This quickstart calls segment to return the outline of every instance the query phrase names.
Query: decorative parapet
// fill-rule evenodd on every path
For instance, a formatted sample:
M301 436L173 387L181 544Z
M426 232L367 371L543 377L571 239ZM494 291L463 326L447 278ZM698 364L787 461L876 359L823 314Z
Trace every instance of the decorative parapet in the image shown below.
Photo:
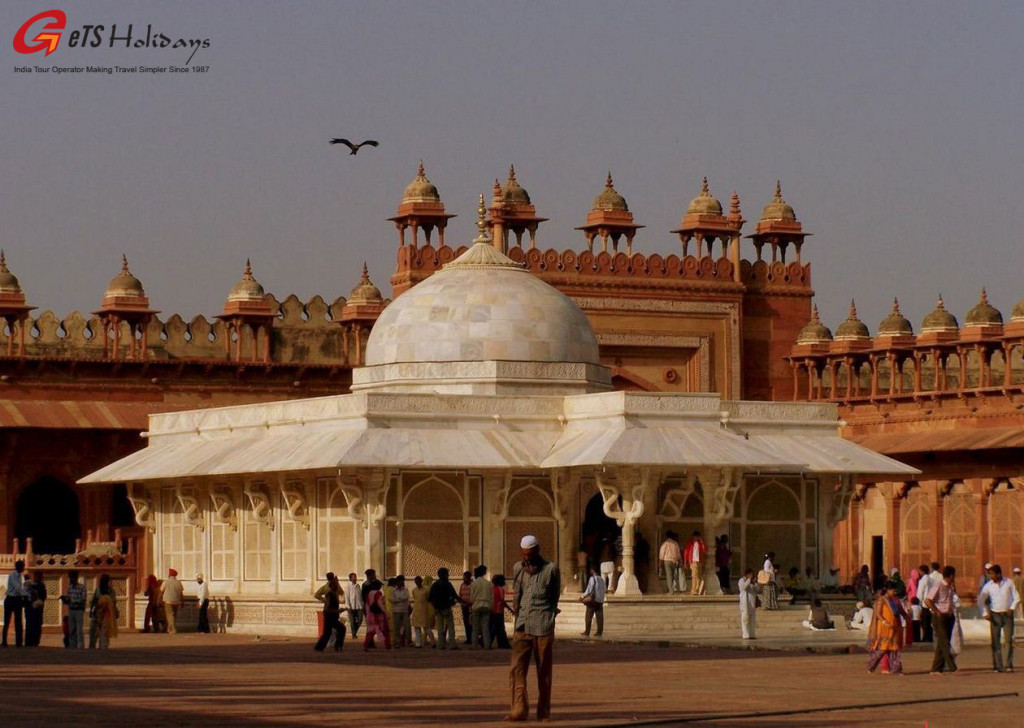
M349 360L344 333L339 323L346 299L340 296L329 305L321 296L315 296L305 303L293 294L279 302L268 293L266 299L276 313L272 328L272 362L333 363L345 366ZM165 360L186 359L230 361L228 328L223 321L198 315L188 321L178 314L172 314L164 320L154 315L146 326L149 359ZM86 316L76 310L60 319L53 311L45 310L26 320L25 357L55 357L80 360L103 359L103 323L99 315ZM129 323L121 322L119 339L126 350L131 338ZM0 326L0 352L7 352L9 334ZM242 326L242 335L247 346L253 335L251 326Z

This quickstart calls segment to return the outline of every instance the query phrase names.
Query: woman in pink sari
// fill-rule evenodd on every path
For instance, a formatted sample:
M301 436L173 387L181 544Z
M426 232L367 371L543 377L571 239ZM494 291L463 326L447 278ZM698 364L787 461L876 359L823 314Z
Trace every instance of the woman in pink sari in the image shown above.
M383 639L386 649L391 650L390 633L382 585L379 580L375 579L369 586L369 590L364 600L364 611L366 631L364 640L363 649L368 650L373 646L374 636L379 633Z

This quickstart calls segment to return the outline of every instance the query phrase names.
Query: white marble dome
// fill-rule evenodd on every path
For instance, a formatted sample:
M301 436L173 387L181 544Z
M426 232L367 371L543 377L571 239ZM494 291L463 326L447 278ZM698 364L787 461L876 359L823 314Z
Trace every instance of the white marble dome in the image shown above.
M371 366L404 363L498 361L599 364L598 343L586 316L568 297L522 268L486 242L477 242L467 252L432 276L398 297L385 310L373 327L367 344L366 365Z

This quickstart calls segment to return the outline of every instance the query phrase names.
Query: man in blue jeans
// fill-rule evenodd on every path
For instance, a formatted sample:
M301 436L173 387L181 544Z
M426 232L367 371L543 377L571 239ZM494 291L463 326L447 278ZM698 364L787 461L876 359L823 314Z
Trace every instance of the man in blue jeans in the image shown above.
M24 561L19 560L15 562L15 570L8 576L6 596L4 600L4 615L2 641L2 647L8 646L8 634L11 621L14 620L16 647L22 647L23 641L23 615L27 593L24 586L24 579L23 574L25 566Z

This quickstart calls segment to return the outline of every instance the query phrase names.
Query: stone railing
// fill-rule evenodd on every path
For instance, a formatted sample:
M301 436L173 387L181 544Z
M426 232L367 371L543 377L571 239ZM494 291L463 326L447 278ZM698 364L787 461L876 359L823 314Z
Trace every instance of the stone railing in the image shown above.
M108 574L118 598L119 626L123 628L133 627L134 596L137 589L136 578L137 564L134 538L122 539L119 531L115 529L114 542L76 543L76 552L69 554L37 554L33 552L32 538L27 539L23 552L18 539L14 540L12 553L0 554L0 570L5 576L0 582L0 591L6 592L6 575L14 571L16 561L24 561L26 574L40 574L47 591L43 620L44 627L59 628L64 611L58 596L65 593L68 585L67 574L70 570L77 570L91 597L101 574ZM122 541L127 545L121 549Z

